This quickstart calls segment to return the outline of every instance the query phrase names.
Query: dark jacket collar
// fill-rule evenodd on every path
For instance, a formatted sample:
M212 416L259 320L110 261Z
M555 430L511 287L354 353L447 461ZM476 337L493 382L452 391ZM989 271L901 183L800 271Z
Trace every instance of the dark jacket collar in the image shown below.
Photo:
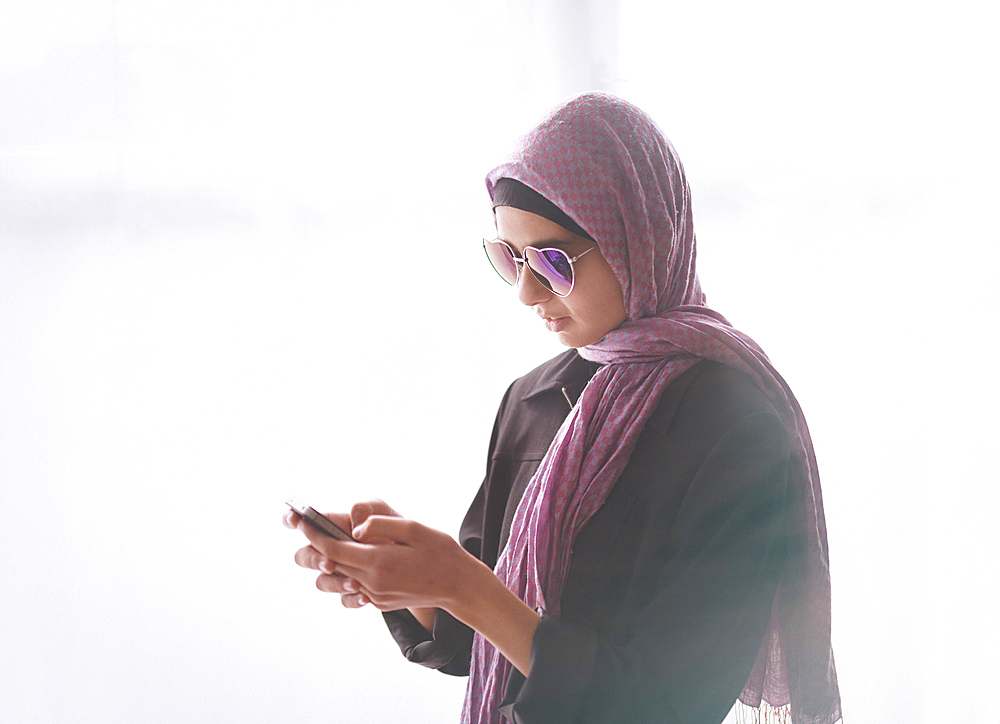
M575 401L591 378L602 365L583 359L575 349L569 349L534 371L537 373L527 386L521 399L526 400L554 389L559 390L565 389L571 397Z

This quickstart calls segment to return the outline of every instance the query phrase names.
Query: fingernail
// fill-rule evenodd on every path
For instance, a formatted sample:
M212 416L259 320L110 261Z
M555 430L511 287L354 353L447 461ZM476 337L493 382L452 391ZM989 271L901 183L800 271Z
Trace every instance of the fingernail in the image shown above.
M291 522L292 513L290 511L283 514L283 523L286 527L290 528L294 528Z
M319 564L319 569L324 573L329 574L333 574L335 567L332 561L328 559L322 559Z
M351 579L347 579L344 583L344 587L346 591L351 592L357 592L358 587L355 581Z

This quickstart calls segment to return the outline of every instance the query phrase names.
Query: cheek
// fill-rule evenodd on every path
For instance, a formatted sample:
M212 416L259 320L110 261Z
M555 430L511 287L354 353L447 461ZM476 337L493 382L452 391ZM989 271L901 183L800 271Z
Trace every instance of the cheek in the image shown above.
M610 324L612 329L623 323L627 318L627 313L625 308L622 290L616 278L608 266L602 280L602 287L600 291L600 297L605 319Z
M589 293L579 308L581 319L598 338L618 327L625 322L627 317L620 288L616 279L609 273L608 277L601 280L601 284L589 290Z
M607 307L605 320L606 332L616 329L626 321L627 315L619 296L616 300L616 305Z
M585 337L583 344L589 344L597 341L609 332L620 326L627 318L621 288L614 273L603 257L601 263L586 270L585 274L581 273L577 286L567 300L567 306L581 325L580 332L581 339Z

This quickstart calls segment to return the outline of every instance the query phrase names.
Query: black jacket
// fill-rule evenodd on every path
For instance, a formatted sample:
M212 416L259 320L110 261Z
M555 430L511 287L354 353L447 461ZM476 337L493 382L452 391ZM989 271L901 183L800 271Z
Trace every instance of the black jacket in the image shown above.
M744 686L765 634L785 554L785 498L789 453L789 436L764 394L741 372L704 360L675 380L664 392L625 469L605 503L576 537L558 619L544 614L532 644L530 678L513 671L501 710L508 719L520 723L642 722L716 724L724 718ZM507 539L513 515L524 490L568 411L598 367L569 350L514 382L502 402L493 432L486 477L462 525L460 541L466 549L493 567ZM431 636L405 611L385 614L391 632L407 659L455 675L468 675L472 631L440 610Z

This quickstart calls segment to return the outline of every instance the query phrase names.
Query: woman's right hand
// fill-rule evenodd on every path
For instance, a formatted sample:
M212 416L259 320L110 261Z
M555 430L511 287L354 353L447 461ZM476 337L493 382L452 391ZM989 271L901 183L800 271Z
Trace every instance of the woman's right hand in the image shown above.
M317 588L324 591L338 593L344 606L348 608L359 608L365 605L357 582L347 577L332 572L332 563L310 544L296 551L294 559L298 566L320 572L316 582ZM382 500L377 499L354 504L349 514L335 513L324 514L342 529L352 531L373 515L400 517L398 513ZM285 526L293 529L298 528L302 518L293 511L287 511L282 518Z

